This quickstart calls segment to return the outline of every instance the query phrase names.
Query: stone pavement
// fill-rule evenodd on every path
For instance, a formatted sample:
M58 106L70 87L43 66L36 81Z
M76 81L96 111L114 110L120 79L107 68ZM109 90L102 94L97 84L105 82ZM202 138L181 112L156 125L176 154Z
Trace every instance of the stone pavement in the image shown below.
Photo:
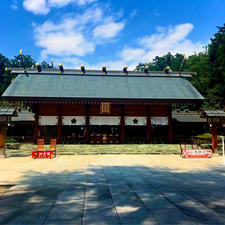
M214 159L182 159L177 156L128 155L101 155L97 156L61 156L51 160L47 159L33 160L29 158L18 158L16 162L13 158L1 159L0 181L11 182L15 181L16 185L8 190L0 199L0 225L22 225L54 225L58 224L69 225L135 225L170 224L183 225L201 224L220 225L225 224L225 167L218 165L222 158ZM2 175L8 169L14 180Z

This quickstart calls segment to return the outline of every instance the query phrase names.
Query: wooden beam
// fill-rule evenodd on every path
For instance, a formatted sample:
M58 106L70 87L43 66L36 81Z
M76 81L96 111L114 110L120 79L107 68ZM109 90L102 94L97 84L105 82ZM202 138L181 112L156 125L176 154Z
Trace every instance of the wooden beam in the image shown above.
M89 143L90 129L90 108L89 104L86 104L85 114L86 118L85 133L85 142L88 143Z
M147 107L146 111L147 113L146 117L147 115L147 143L149 144L151 141L151 126L150 111L150 106L149 105L145 106Z
M120 138L120 142L123 143L124 143L125 137L125 125L124 110L124 106L122 103L121 108L121 122L120 126L121 126Z
M3 156L4 158L5 154L5 143L6 131L6 127L2 126L1 128L0 126L0 156Z
M38 135L39 121L39 104L36 104L34 110L35 114L34 129L34 144L37 144Z
M60 103L58 106L58 122L57 137L57 143L62 143L62 106Z
M169 107L168 112L168 124L169 138L169 143L172 144L173 140L173 136L172 121L172 107L171 106L167 106Z

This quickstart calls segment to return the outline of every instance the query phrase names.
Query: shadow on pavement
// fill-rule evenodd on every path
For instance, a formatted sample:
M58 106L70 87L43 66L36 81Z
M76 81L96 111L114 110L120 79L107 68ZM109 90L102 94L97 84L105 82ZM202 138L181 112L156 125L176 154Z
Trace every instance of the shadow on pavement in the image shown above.
M182 173L166 168L151 168L140 165L132 166L95 166L89 165L87 170L76 170L72 172L65 171L60 173L43 173L27 172L19 184L11 188L2 196L0 196L0 224L4 225L11 224L36 225L47 224L51 225L58 224L63 224L108 225L127 224L128 225L150 224L225 224L225 170L221 167L215 167L205 171L194 171Z

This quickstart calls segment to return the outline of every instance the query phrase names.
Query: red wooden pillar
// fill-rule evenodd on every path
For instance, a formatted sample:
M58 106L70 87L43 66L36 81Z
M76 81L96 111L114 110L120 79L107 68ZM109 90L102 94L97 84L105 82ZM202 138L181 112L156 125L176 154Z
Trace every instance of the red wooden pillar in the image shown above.
M62 141L62 106L60 103L58 106L58 122L57 137L57 143L61 143Z
M218 146L217 134L217 130L216 126L212 124L212 131L211 129L212 135L212 147L213 153L214 153Z
M150 143L151 139L151 127L150 112L150 106L149 105L145 106L148 108L146 109L147 115L147 143Z
M89 104L86 104L86 109L85 113L86 119L85 134L85 142L88 143L89 143L90 128L90 108Z
M0 126L0 156L5 156L5 143L6 131L6 127L2 126L1 128Z
M170 105L168 108L168 123L169 137L169 142L171 145L173 141L173 137L172 122L172 108Z
M120 124L121 128L120 137L120 142L123 143L124 143L125 137L125 125L124 110L124 105L121 105L121 119Z
M38 102L35 106L35 110L34 108L35 114L34 129L34 144L37 144L38 134L39 120L39 105Z

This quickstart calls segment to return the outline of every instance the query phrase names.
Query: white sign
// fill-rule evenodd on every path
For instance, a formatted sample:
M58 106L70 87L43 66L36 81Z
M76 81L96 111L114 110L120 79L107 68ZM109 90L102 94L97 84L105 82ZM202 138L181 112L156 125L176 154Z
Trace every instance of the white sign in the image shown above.
M42 126L49 125L51 126L58 125L58 117L56 116L39 116L39 125Z
M76 126L84 126L86 122L85 117L86 116L63 116L62 119L62 123L63 125Z
M163 126L168 125L168 117L151 117L151 125L162 125Z
M120 117L113 117L97 116L93 116L91 117L90 118L90 125L120 125Z
M125 117L125 125L138 126L146 126L147 124L147 118L145 117Z

